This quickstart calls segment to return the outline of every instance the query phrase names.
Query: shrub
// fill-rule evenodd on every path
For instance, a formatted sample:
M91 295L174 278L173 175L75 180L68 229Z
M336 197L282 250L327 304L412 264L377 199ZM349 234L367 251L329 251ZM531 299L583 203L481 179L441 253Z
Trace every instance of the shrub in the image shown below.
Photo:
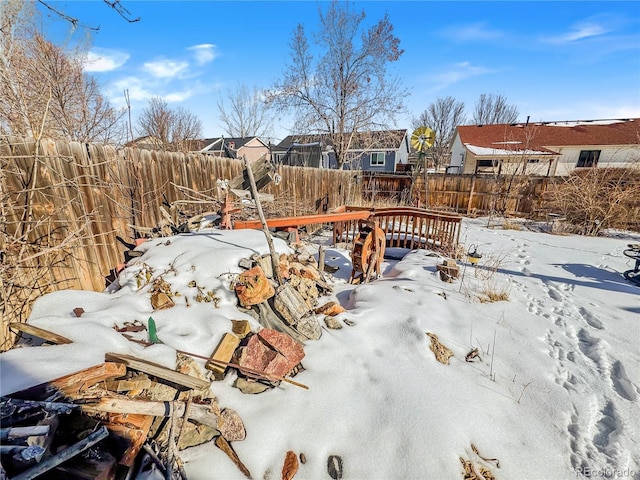
M548 208L564 217L566 221L577 227L579 234L594 236L599 234L603 229L614 228L640 230L640 162L629 168L591 168L577 171L562 179L560 183L552 186L545 194L545 200Z

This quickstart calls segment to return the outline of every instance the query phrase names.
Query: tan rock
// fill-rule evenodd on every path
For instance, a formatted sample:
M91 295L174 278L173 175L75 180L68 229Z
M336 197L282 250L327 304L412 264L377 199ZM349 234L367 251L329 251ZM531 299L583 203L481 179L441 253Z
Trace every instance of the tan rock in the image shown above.
M275 290L272 284L270 283L261 267L257 266L240 274L236 282L235 290L241 305L245 307L258 304L263 302L270 298L275 294Z
M218 429L224 438L229 442L236 441L240 441L246 439L246 431L242 421L238 414L233 410L228 408L224 408L221 413L218 422Z
M231 320L232 324L232 332L241 339L248 335L251 331L251 327L250 323L246 320Z
M335 316L342 313L346 311L339 303L331 301L332 302L328 302L321 306L316 308L314 311L317 314L321 314L331 316Z
M327 328L334 329L339 329L343 328L340 322L335 318L331 316L325 316L324 318L324 322L327 327Z

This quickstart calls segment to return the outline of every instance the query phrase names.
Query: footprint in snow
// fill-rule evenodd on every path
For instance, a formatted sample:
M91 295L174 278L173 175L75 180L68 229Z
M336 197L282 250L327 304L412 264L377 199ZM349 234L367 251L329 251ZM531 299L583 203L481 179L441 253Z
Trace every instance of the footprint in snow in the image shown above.
M585 308L581 306L578 311L588 325L594 328L598 329L602 329L604 328L602 323L597 316Z
M630 401L635 401L637 397L637 388L629 379L626 374L623 364L618 360L616 360L613 365L611 373L611 379L615 390L618 395L623 398Z

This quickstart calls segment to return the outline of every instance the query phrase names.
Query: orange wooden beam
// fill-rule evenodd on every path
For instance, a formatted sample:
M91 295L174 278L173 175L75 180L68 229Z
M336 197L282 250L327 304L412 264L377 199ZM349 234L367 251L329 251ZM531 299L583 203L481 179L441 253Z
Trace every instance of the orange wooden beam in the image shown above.
M332 222L366 219L370 217L372 212L366 210L360 211L322 214L291 217L284 217L267 219L267 226L272 228L293 227L318 223L334 223ZM260 220L247 220L245 221L238 221L234 222L234 229L261 229L262 225Z

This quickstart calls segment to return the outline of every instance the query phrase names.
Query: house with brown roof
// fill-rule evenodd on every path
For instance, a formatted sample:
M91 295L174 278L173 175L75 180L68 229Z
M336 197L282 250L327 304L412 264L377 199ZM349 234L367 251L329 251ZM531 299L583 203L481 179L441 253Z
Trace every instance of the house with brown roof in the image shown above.
M451 161L446 170L451 173L472 174L504 174L513 173L552 176L567 175L577 169L597 167L628 167L635 162L640 162L640 119L623 119L553 122L457 126L451 145Z
M347 154L348 160L342 168L346 169L368 171L391 172L401 171L409 164L409 140L407 130L380 130L382 131L360 132L354 134ZM330 137L325 134L300 134L288 136L277 145L272 147L272 154L274 162L294 166L306 166L320 168L337 168L337 162Z

